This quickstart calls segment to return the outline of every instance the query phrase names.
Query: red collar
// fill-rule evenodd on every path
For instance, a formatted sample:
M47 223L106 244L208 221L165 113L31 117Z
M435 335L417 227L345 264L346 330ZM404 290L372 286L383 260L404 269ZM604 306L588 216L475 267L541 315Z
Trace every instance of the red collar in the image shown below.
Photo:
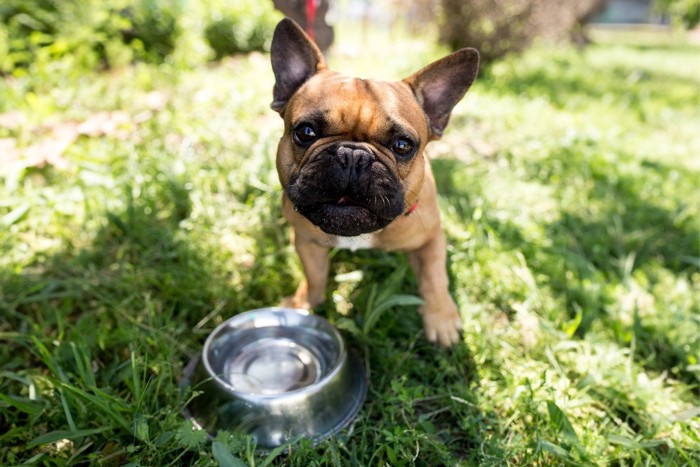
M306 0L306 34L310 37L312 41L315 41L315 33L314 26L316 14L317 6L315 0Z
M418 205L418 201L416 201L409 209L405 214L405 216L407 216L414 212L417 209Z

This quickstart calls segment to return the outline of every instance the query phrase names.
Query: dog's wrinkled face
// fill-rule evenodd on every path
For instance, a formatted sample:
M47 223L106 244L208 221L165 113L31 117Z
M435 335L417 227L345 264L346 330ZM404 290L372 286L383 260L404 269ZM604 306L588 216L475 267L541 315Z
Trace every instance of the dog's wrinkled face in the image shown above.
M311 78L297 91L285 110L285 132L278 149L278 168L284 189L296 210L327 233L343 236L353 236L380 230L411 207L423 177L423 148L428 137L428 128L425 118L408 85L402 82L388 83L351 78L325 70Z
M275 81L272 107L284 118L285 130L278 147L277 168L286 196L298 212L326 233L342 236L354 236L382 229L403 213L410 212L421 190L425 173L424 148L428 141L439 137L447 124L453 107L464 95L476 76L479 54L473 49L463 49L425 67L402 81L384 82L347 77L327 69L322 53L295 22L285 19L276 28L271 47L271 58Z

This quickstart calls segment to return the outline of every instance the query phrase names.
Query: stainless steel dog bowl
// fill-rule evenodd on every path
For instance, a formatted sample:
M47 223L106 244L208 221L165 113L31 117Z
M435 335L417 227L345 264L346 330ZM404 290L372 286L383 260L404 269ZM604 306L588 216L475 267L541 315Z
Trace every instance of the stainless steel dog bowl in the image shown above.
M233 317L220 325L207 338L201 356L191 361L185 371L184 385L202 393L190 402L185 411L199 426L212 434L219 430L234 431L252 435L260 448L272 448L301 437L318 440L336 433L355 418L365 398L367 387L365 371L359 360L347 349L341 336L326 320L302 310L283 308L264 308L250 311Z

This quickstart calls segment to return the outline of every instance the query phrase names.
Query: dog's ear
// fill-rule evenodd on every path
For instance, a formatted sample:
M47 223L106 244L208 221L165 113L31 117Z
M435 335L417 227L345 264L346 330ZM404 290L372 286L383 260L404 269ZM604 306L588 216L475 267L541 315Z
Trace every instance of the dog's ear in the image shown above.
M322 53L297 23L286 17L279 22L274 32L271 48L271 62L276 82L274 86L272 109L282 114L289 100L300 86L318 71L326 68Z
M460 101L476 78L479 66L479 53L474 48L465 48L451 54L425 67L404 80L411 88L428 118L432 137L437 138L441 136L448 122L453 108Z

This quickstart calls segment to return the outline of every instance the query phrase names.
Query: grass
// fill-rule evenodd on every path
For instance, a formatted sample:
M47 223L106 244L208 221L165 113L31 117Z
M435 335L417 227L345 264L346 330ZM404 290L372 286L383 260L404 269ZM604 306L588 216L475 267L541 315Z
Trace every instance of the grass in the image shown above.
M451 286L464 318L464 342L449 351L427 344L411 299L417 289L403 256L371 251L334 253L328 303L315 310L342 329L371 372L368 398L357 420L337 437L314 446L305 441L286 452L258 453L244 436L221 432L213 443L181 418L180 410L192 394L178 390L183 368L216 325L237 312L274 304L291 292L302 275L278 207L280 193L273 157L282 122L270 109L272 79L267 57L255 53L214 66L134 66L103 74L48 68L22 78L0 81L1 146L0 233L0 465L235 465L238 460L257 465L692 465L699 464L700 198L700 66L697 47L664 45L639 47L627 42L596 44L584 50L541 48L486 69L454 115L444 139L431 148L449 246ZM341 29L333 65L349 72L389 79L402 77L443 53L424 38L376 30L361 36ZM386 49L370 48L369 33L391 44ZM66 150L43 162L43 157L67 139Z

